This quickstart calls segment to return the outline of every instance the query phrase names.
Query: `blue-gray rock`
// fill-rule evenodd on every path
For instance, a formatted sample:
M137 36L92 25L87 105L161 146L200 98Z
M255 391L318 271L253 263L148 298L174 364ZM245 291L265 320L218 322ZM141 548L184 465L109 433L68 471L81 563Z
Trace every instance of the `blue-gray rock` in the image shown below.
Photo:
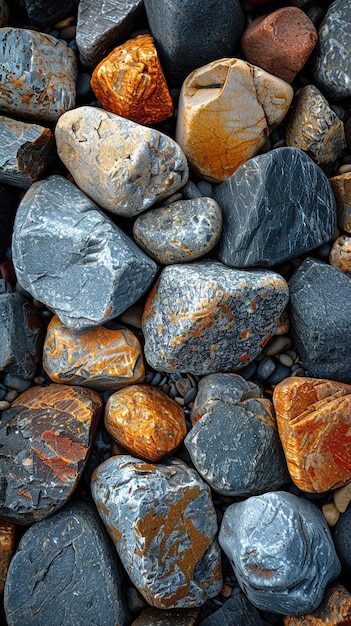
M229 599L224 604L224 605L209 616L199 622L199 626L268 626L268 622L263 620L254 606L249 601L239 588L233 589L233 591Z
M25 532L21 539L17 550L10 564L4 594L4 603L8 626L52 626L93 624L97 626L116 625L127 626L131 623L126 605L123 576L117 560L113 545L107 535L102 523L93 506L85 502L76 501L68 505L52 516L35 524Z
M31 24L52 25L67 17L68 16L75 15L80 0L55 0L55 3L51 0L23 0L29 19Z
M197 472L179 459L173 458L162 463L152 464L128 455L113 456L100 465L93 474L91 484L93 497L106 528L114 542L122 562L133 583L151 605L161 609L176 608L189 608L202 605L206 600L217 595L221 589L220 552L216 537L217 521L209 487L202 481Z
M219 543L231 562L240 586L253 605L261 609L289 615L299 615L313 612L321 602L327 585L340 574L340 565L326 521L322 513L312 502L283 491L270 492L230 505L224 513L219 535Z
M7 86L0 91L0 110L17 116L40 121L55 122L66 111L75 107L77 70L76 56L70 48L54 37L33 30L11 27L7 27L0 30L0 46L2 53L0 60L0 83Z
M306 253L331 239L336 227L336 201L329 182L325 174L303 151L293 148L279 148L250 159L243 165L226 181L215 187L213 196L223 211L223 229L218 248L218 257L222 262L234 267L273 266Z
M181 372L199 374L230 371L242 368L255 358L277 328L279 318L287 303L288 293L287 283L280 275L268 270L240 270L229 268L217 261L204 260L188 264L170 265L162 270L158 282L147 299L143 314L142 325L145 338L144 352L147 361L154 369L166 372Z
M6 185L0 185L0 259L2 259L11 243L12 232L18 201L12 189Z
M189 262L207 254L217 243L221 233L222 225L222 215L218 204L211 198L204 198L198 198L176 201L166 206L152 209L138 216L134 223L133 232L136 243L150 256L156 261L166 265L174 263Z
M336 524L332 530L332 534L335 548L342 565L348 573L351 573L351 506L349 505L345 512L341 514Z
M350 339L351 311L350 307L351 295L351 279L335 267L313 258L306 258L295 271L289 281L290 301L290 332L295 344L297 352L308 376L316 378L325 378L347 383L351 383L351 350Z
M215 0L165 0L161 3L157 0L144 0L149 26L157 47L163 69L166 75L173 84L180 85L189 73L195 69L219 58L235 56L245 24L244 14L240 2L236 0L227 1L225 7Z
M146 256L128 236L122 231L82 192L71 182L60 176L51 176L45 180L34 183L22 199L16 215L13 238L13 260L18 281L31 295L55 311L64 324L77 330L83 330L95 327L120 314L139 299L146 291L155 277L157 267L153 260Z

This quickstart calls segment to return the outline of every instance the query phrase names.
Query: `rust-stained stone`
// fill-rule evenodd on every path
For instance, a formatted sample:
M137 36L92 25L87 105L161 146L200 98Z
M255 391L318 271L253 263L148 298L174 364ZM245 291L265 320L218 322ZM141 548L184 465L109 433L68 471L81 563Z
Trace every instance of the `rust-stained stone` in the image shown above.
M176 450L182 442L187 432L183 410L177 403L160 390L150 385L131 385L111 395L107 402L105 412L105 427L111 436L132 455L152 462L156 462L167 456Z
M342 272L351 276L351 237L346 235L342 235L337 238L334 242L331 249L329 257L330 264L338 268Z
M43 349L43 366L46 372L54 382L86 386L95 389L102 389L116 390L126 385L143 381L145 376L145 370L141 347L138 339L129 329L112 330L101 326L84 332L78 332L65 326L55 314L49 323Z
M351 385L324 379L288 377L274 388L273 401L276 414L279 434L283 446L290 475L295 484L303 491L313 493L321 493L341 486L350 481L351 475Z
M173 114L173 104L158 56L153 37L147 33L129 40L117 47L105 58L99 64L92 73L91 84L93 91L104 109L142 124L155 124L168 118Z
M347 172L330 178L329 180L336 199L337 207L337 216L338 226L348 233L351 233L351 172Z
M103 402L98 393L90 389L52 384L48 386L35 386L20 394L8 410L2 412L0 430L0 517L21 524L28 524L42 519L62 506L71 495L83 471L91 448Z
M198 622L200 610L196 608L194 609L183 609L163 610L151 608L143 610L140 615L132 622L131 626L195 626Z
M322 602L314 612L309 614L298 616L283 616L284 626L350 626L351 622L351 595L347 589L340 583L335 583L326 589Z
M12 522L4 520L0 520L0 593L3 592L6 580L9 565L14 553L15 549L15 526Z

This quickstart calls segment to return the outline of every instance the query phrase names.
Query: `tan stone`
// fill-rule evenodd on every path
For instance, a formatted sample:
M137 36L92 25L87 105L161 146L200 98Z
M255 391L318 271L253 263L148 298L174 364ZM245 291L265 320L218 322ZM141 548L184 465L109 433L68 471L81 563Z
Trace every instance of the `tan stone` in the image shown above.
M351 626L351 595L347 589L340 583L335 583L326 589L322 602L314 612L307 615L295 616L284 616L284 626Z
M195 173L213 183L224 181L241 165L258 153L265 143L269 134L284 118L292 101L293 91L290 85L280 79L249 63L236 58L226 58L215 61L196 70L187 77L182 88L179 101L176 134L176 140L183 149Z
M329 502L331 503L327 503L322 506L322 512L326 520L329 527L334 527L336 524L340 516L340 512L337 508L334 502Z
M351 500L351 482L346 485L335 490L333 494L334 503L336 507L340 513L344 513L346 510Z
M331 249L329 257L330 264L338 268L342 272L351 274L351 236L342 235L335 240Z
M339 227L349 233L351 233L351 170L333 177L329 179L336 198L337 206L337 219Z

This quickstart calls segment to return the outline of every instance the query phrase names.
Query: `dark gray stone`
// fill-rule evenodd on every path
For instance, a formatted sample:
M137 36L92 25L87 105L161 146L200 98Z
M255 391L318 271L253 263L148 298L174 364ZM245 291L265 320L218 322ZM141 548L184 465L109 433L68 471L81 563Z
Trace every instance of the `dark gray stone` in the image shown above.
M0 185L0 259L2 259L11 243L12 230L18 203L17 199L11 188L4 185Z
M346 570L347 572L351 573L351 506L349 505L345 512L341 514L336 524L332 530L332 534L335 547L337 553L342 565Z
M258 612L241 591L238 588L233 590L232 594L222 607L206 618L200 621L199 626L268 626L268 622L264 621L260 616Z
M32 24L48 25L52 25L69 16L76 14L77 8L80 0L55 0L54 2L51 0L23 0L29 19Z
M156 44L163 69L166 75L173 84L180 85L189 73L199 67L217 59L235 56L245 24L243 11L239 0L229 0L224 6L216 0L165 0L161 3L157 0L144 0L145 7L150 29Z
M222 209L223 215L223 227L218 249L218 258L228 265L236 267L264 266L269 267L283 262L308 252L329 240L332 236L336 227L336 201L329 182L322 170L303 151L293 148L279 148L250 159L235 172L228 180L214 187L214 198Z
M295 271L289 282L290 298L290 330L298 353L308 376L316 378L324 378L351 383L351 355L350 340L351 310L350 306L351 296L351 279L335 267L313 258L307 258Z
M0 0L0 27L6 26L8 24L9 16L9 9L7 4L4 0Z
M13 260L18 281L34 297L55 311L64 324L77 330L84 330L100 325L121 313L138 300L147 290L155 276L157 269L156 264L140 250L134 242L122 231L81 191L72 183L60 176L52 176L42 181L34 183L24 196L17 211L13 237Z
M113 625L128 626L130 622L125 597L123 576L117 560L114 548L108 537L100 519L92 505L77 501L66 506L48 519L40 521L27 530L21 539L9 568L4 595L4 602L8 626L32 626L93 625L100 626Z
M340 574L340 565L326 521L322 513L312 502L283 491L270 492L230 505L224 513L219 535L219 543L232 564L235 574L242 589L252 604L258 608L288 615L299 615L313 612L321 602L327 585Z

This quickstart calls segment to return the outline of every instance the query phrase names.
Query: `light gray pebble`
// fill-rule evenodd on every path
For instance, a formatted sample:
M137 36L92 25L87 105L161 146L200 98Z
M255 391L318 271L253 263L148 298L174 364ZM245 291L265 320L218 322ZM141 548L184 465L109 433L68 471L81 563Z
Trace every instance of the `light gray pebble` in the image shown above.
M287 335L275 335L266 345L263 350L264 354L268 356L273 356L278 354L290 348L293 344L292 338Z
M277 355L277 358L282 365L286 367L290 368L293 366L294 362L293 358L289 355L285 353L282 353Z
M10 402L9 402L5 400L1 400L0 403L0 411L3 411L9 408L10 408L11 405Z

